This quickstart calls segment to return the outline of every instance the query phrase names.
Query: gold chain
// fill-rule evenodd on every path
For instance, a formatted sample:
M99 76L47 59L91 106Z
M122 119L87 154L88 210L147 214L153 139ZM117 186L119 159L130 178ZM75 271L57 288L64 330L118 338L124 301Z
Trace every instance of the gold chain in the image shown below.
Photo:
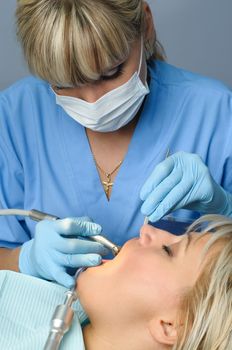
M96 160L95 156L94 155L92 151L94 161L98 169L103 173L107 180L105 181L101 181L108 200L109 200L110 192L110 188L112 188L114 184L115 183L111 181L111 177L116 170L118 170L121 165L123 161L120 161L118 165L109 173L105 172L100 166ZM168 147L167 152L165 158L165 159L170 156L170 150Z
M93 154L93 158L98 169L103 173L107 180L105 181L101 181L108 200L109 200L110 194L110 188L112 188L114 184L114 182L112 182L111 177L116 170L118 170L121 165L123 161L120 161L118 165L109 173L105 172L100 166L97 162L95 157Z

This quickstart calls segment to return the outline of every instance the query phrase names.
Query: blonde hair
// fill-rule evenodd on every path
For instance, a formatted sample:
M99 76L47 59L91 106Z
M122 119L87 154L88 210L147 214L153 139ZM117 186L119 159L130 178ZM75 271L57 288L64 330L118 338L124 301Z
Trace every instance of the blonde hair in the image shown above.
M210 231L214 232L212 236L209 240L204 250L204 255L211 250L211 254L206 257L206 263L202 272L193 288L184 295L181 306L181 311L179 317L179 321L182 325L177 344L173 348L173 350L225 350L232 349L232 219L217 215L207 215L197 220L187 231L194 231L201 225L206 222L210 222L203 232L203 235ZM211 248L213 247L217 248L213 254Z
M108 69L126 59L129 54L131 46L145 31L146 26L142 0L18 0L18 5L16 13L18 32L18 37L21 42L29 68L34 74L56 86L76 86L96 81ZM145 51L147 60L151 59L159 59L163 60L165 56L162 47L157 40L155 32L152 41L145 42Z

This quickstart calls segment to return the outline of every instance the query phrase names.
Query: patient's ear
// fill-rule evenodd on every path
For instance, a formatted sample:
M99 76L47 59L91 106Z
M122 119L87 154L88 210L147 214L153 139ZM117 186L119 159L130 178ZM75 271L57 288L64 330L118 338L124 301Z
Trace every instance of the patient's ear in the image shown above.
M174 322L168 320L164 320L157 318L153 318L149 323L149 329L150 333L155 341L161 344L166 345L173 345L176 343L177 339L177 331Z

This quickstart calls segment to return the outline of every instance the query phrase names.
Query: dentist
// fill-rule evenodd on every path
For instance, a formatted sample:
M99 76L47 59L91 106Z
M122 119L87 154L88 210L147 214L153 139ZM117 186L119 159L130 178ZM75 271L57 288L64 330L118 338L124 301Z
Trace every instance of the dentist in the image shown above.
M81 239L102 232L119 245L138 234L145 215L155 222L171 211L177 217L195 218L201 213L232 214L232 149L231 145L232 125L232 92L219 82L173 67L165 62L163 51L157 40L151 11L148 4L141 0L19 0L16 13L19 39L30 69L33 75L17 82L0 94L0 203L2 208L37 209L64 218L55 222L44 221L37 224L21 217L1 218L0 245L0 269L13 270L54 281L69 287L74 283L72 275L67 272L69 268L101 264L101 256L107 253L106 249L97 243ZM165 159L168 149L172 155Z

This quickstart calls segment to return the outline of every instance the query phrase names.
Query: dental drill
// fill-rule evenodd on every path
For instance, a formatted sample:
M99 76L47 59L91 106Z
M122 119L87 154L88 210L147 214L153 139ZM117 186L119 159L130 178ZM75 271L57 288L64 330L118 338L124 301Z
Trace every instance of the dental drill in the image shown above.
M63 338L64 334L68 332L71 326L74 314L72 307L73 302L77 301L76 287L78 278L82 272L84 272L88 267L80 267L76 272L74 277L76 282L75 286L66 293L66 298L63 304L57 306L52 318L50 325L50 332L43 350L58 350L61 342ZM30 218L35 221L47 220L51 220L53 221L59 219L59 217L46 213L33 209L28 211L19 209L0 209L0 216L25 216ZM121 247L115 244L104 236L102 235L94 235L87 238L96 242L100 243L112 251L113 255L115 256L120 252Z

